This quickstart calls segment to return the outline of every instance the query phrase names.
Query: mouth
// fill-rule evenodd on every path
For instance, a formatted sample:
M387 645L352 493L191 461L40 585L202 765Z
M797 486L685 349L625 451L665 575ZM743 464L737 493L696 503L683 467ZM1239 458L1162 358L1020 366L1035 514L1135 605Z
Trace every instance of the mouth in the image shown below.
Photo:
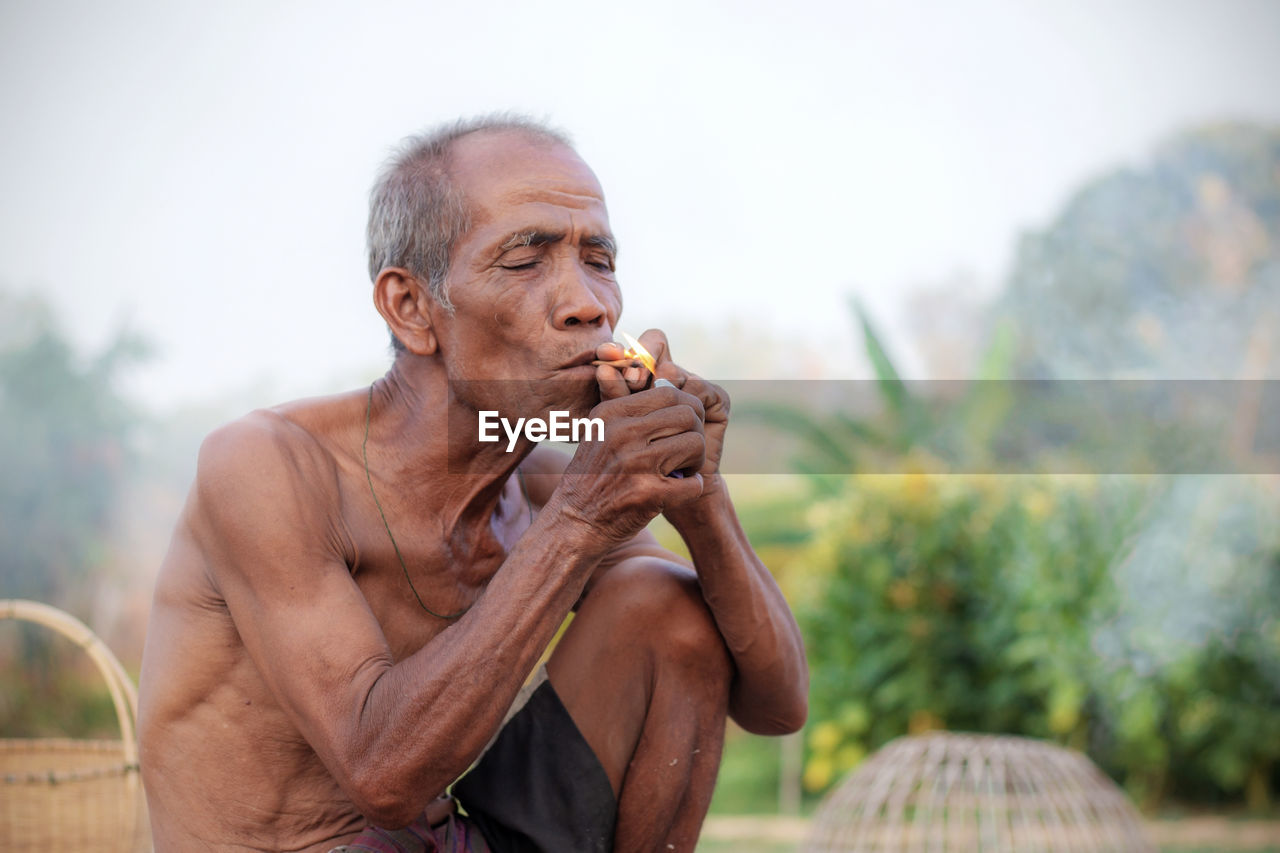
M559 367L558 370L567 370L580 367L591 366L596 357L596 349L591 349L581 353Z

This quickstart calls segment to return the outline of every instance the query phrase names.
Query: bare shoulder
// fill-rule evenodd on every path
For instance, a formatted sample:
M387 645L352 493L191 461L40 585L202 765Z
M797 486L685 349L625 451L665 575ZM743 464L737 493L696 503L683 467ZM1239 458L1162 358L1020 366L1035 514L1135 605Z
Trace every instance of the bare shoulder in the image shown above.
M282 478L293 484L322 489L336 479L337 463L333 449L336 440L353 432L358 418L356 393L302 400L252 412L213 431L202 443L197 461L197 483L201 488L220 490L225 488L242 489L270 483L273 479Z
M197 458L196 495L205 509L216 506L226 500L247 501L274 491L302 486L323 489L332 476L332 464L326 465L326 455L316 441L304 430L272 411L258 410L214 430L202 443Z
M361 409L351 394L257 410L214 430L203 442L199 451L192 507L197 528L224 546L239 543L240 538L269 542L305 532L328 542L339 552L347 551L341 535L339 476L340 465L334 448L350 446Z

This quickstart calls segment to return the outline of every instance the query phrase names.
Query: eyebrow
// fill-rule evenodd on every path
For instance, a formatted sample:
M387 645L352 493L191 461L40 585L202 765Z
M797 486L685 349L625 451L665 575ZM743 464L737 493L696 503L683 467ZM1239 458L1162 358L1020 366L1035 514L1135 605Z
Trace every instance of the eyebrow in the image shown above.
M584 245L605 249L609 254L617 256L617 245L612 235L602 234L589 236L582 241Z
M538 246L561 242L566 238L566 233L562 231L549 231L533 230L514 234L500 246L500 250L505 251L518 247ZM617 255L617 245L612 235L601 234L586 236L581 243L586 246L602 248L613 255Z

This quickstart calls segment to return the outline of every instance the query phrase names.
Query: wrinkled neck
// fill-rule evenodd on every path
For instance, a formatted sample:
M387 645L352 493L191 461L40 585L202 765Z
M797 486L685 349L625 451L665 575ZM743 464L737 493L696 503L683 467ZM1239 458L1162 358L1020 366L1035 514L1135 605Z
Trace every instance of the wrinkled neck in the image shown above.
M454 527L492 518L509 478L533 446L525 441L508 453L506 442L484 443L477 442L477 412L453 394L444 368L436 359L401 355L383 377L373 383L367 415L368 429L366 452L370 467L378 471L378 479L394 482L407 499Z

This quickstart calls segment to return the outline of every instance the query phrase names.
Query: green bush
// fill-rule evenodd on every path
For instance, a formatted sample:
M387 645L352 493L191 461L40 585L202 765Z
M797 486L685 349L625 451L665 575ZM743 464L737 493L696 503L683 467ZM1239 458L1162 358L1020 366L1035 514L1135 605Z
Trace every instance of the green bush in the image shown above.
M822 792L872 750L896 736L937 728L1018 734L1049 739L1086 751L1148 805L1166 793L1203 798L1246 796L1256 806L1267 802L1280 749L1280 593L1277 576L1276 495L1242 478L1176 479L969 477L923 474L851 478L812 511L818 532L805 558L814 573L800 610L813 675L805 777L807 790Z

